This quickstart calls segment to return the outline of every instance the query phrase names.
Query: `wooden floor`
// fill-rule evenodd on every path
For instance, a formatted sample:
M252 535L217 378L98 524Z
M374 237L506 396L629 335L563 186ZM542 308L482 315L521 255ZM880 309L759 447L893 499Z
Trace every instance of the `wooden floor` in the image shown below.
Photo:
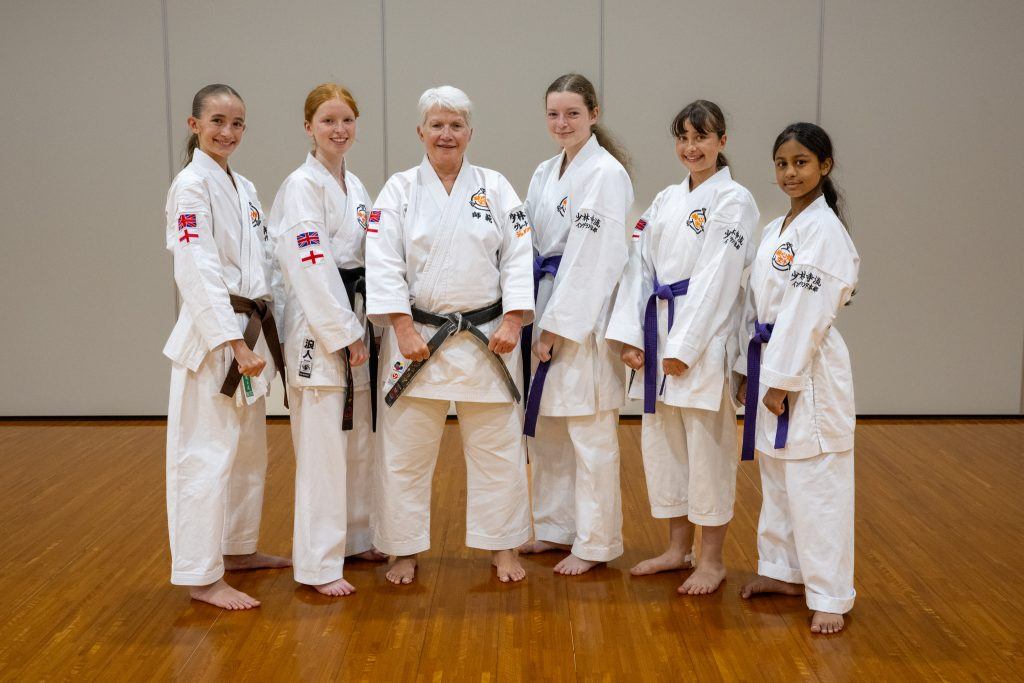
M725 551L730 574L719 593L698 599L676 596L681 573L631 579L628 567L663 547L665 523L650 519L640 461L638 424L621 426L626 555L578 579L553 576L556 555L525 559L529 578L521 585L502 585L492 577L486 553L464 548L464 471L456 424L447 428L435 479L432 550L424 556L416 584L398 588L386 583L382 565L352 563L345 576L359 588L356 596L332 601L294 583L289 570L234 574L230 581L264 601L260 609L232 614L189 600L183 589L169 586L164 501L164 426L161 422L0 423L0 680L87 678L108 680L325 679L388 681L630 680L1024 680L1024 421L864 422L857 433L857 603L843 635L812 637L802 598L739 599L736 591L755 566L755 531L759 502L759 478L755 463L740 465L736 514ZM271 456L261 548L284 554L290 549L293 463L287 422L269 425Z

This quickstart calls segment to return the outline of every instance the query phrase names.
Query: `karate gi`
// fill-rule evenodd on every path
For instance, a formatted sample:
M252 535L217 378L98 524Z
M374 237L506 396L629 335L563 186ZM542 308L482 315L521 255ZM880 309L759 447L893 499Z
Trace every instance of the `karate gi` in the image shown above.
M524 311L524 324L531 322L533 309L530 227L517 194L502 175L464 162L449 196L426 157L419 166L391 176L374 205L367 240L368 312L374 323L385 325L381 357L381 394L391 392L411 362L402 356L388 316L393 313L412 314L412 308L436 314L464 313L501 301L501 311ZM521 409L514 400L493 355L465 330L450 337L430 358L390 408L381 400L378 436L381 488L377 509L374 545L383 552L407 556L429 549L430 484L450 400L455 401L467 464L467 546L490 550L511 549L529 539L530 527ZM518 349L500 357L514 379L522 374ZM502 315L478 327L489 338L499 326ZM437 333L437 328L413 323L425 340Z
M669 299L654 298L657 315L657 354L643 360L654 372L647 388L643 369L635 374L629 390L632 398L644 398L645 389L656 398L656 410L642 416L642 451L652 515L657 518L687 517L695 524L714 527L732 520L738 459L735 412L730 385L730 369L736 357L735 333L742 304L739 295L741 274L753 257L752 237L760 217L751 193L734 181L725 167L691 191L689 178L660 192L634 228L630 261L619 291L607 337L644 350L644 317L654 292L654 279L664 286L688 279L687 292ZM663 358L677 358L690 366L682 375L666 377L661 370Z
M256 551L262 503L266 461L265 393L277 370L265 337L261 334L253 351L268 362L261 376L241 383L233 398L219 393L234 357L228 341L240 339L249 316L234 311L229 296L238 295L254 300L269 300L272 294L263 213L253 184L233 171L230 176L210 157L197 148L190 163L176 177L166 197L166 248L173 253L174 276L182 301L178 320L162 352L172 360L167 433L167 505L172 564L171 582L180 585L209 585L224 575L223 554L248 554Z
M294 576L299 583L321 585L342 578L344 557L372 549L370 515L374 476L368 364L352 368L354 397L352 430L341 429L347 384L344 348L367 336L365 318L360 299L354 311L338 269L362 267L370 201L364 186L354 174L345 172L346 193L320 161L310 154L303 165L286 178L276 197L270 213L270 234L275 256L274 293L283 327L296 472L293 556Z
M532 455L534 528L537 539L571 545L575 556L592 561L608 561L622 554L622 523L617 430L618 412L624 402L625 383L620 344L604 339L618 281L627 262L630 233L625 226L626 213L633 202L632 185L624 167L592 137L558 178L564 153L542 163L532 176L526 206L535 231L534 246L538 258L562 255L556 277L541 278L537 299L537 320L533 332L533 343L545 329L561 337L554 345L540 404L535 438L528 440Z
M783 216L766 226L749 281L739 342L741 353L734 370L747 375L747 345L755 331L755 322L775 324L769 342L763 347L756 415L755 443L761 472L763 500L758 530L758 574L788 582L804 584L809 609L843 614L851 609L856 595L853 585L854 541L854 440L855 412L852 374L848 350L838 330L831 326L840 308L848 302L857 284L859 256L847 231L822 196L813 202L781 233ZM761 403L769 386L789 391L789 427L785 447L774 448L779 419Z

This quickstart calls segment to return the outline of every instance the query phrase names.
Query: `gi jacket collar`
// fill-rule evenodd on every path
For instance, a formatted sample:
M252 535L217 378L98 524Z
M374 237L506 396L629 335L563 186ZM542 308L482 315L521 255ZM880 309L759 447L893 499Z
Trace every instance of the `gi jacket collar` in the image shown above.
M439 210L443 211L448 204L450 199L458 197L465 193L463 186L468 184L472 174L472 167L468 159L464 156L460 170L450 194L446 190L437 173L434 169L426 155L423 156L418 172L421 184L437 205Z
M683 181L682 185L687 194L695 194L704 192L707 189L713 189L726 183L732 181L730 169L726 166L718 171L693 190L690 190L690 177L689 173Z
M596 136L592 134L589 139L569 164L562 175L562 178L566 178L581 168L591 159L598 155L603 149L598 142ZM555 168L556 174L561 167L562 162L565 157L564 149L558 159L558 162Z
M237 175L232 170L230 178L226 171L211 157L200 149L194 150L192 163L206 175L213 178L216 183L225 191L229 193L229 196L233 194L237 196L239 194L236 188L240 181Z
M311 151L307 156L305 164L316 176L320 177L322 182L333 181L333 185L337 187L341 191L341 187L331 172ZM347 187L348 181L348 176L346 165L343 161L343 174Z

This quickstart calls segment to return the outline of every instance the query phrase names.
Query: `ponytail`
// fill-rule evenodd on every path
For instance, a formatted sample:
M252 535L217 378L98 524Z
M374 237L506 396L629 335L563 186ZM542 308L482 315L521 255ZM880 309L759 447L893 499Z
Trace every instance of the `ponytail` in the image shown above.
M599 124L594 124L591 129L599 145L611 154L624 168L629 176L632 177L633 168L630 156L627 151L605 127Z
M228 94L242 101L241 97L235 89L228 85L222 84L210 84L200 89L193 97L191 117L200 118L207 99L213 95ZM194 133L190 133L186 140L183 167L191 163L195 150L199 148L199 141L198 136Z
M845 198L834 183L830 175L826 175L822 179L820 186L827 205L832 209L849 233L850 229L847 220L845 202Z

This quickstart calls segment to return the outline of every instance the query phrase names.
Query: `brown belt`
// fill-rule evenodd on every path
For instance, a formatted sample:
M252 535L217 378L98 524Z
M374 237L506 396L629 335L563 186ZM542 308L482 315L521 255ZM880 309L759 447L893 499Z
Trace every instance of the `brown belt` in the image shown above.
M250 315L243 333L243 340L249 349L253 350L258 340L261 328L265 337L272 357L282 378L285 388L285 406L288 406L285 364L271 306L264 300L254 300L231 294L230 302L235 312ZM237 360L234 360L221 389L221 393L230 397L234 395L242 376Z

